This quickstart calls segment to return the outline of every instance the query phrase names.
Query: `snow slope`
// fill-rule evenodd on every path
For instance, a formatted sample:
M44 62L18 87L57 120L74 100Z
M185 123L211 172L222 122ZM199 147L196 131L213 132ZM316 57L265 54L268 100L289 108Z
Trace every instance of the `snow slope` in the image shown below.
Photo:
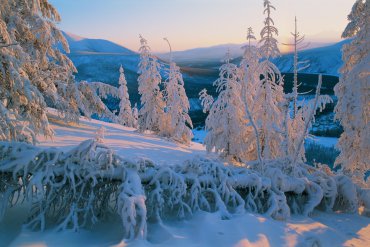
M105 144L113 149L122 157L133 159L146 158L160 164L172 164L181 163L186 160L191 158L196 155L207 155L204 147L198 143L193 143L189 146L177 144L151 134L144 134L138 133L135 129L126 127L116 124L104 122L96 120L89 120L82 117L79 125L71 126L66 125L62 122L57 120L54 109L49 109L49 118L51 118L51 125L56 134L52 141L41 136L39 146L46 147L61 147L66 150L70 149L85 140L94 138L96 130L102 126L106 129L105 134Z
M181 221L165 221L161 224L148 224L148 240L125 241L121 239L122 233L122 225L120 219L112 218L96 225L90 229L85 229L78 232L69 231L63 232L57 232L53 229L48 229L44 232L33 232L21 226L27 216L21 205L10 209L5 218L0 224L0 246L97 246L143 246L147 247L162 246L255 246L311 246L316 243L320 246L370 246L370 218L351 214L327 213L317 211L309 218L293 215L288 221L279 221L256 214L247 213L239 215L233 215L230 220L222 220L218 213L197 212L192 218ZM112 148L121 156L131 159L147 158L162 164L175 164L191 158L196 155L207 155L203 145L194 142L189 146L179 145L150 134L141 134L132 129L109 123L81 118L79 125L69 126L58 121L54 110L49 109L49 115L53 127L56 133L54 140L41 139L39 146L44 147L58 147L67 150L84 140L94 138L96 130L102 126L106 128L105 139L105 144Z

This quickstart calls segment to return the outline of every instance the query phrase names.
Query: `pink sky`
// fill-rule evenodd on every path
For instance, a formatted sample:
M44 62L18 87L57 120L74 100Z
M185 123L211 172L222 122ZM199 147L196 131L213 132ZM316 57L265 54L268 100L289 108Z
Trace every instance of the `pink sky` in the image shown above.
M249 26L253 27L258 38L259 32L263 25L263 0L103 0L49 0L59 11L62 17L60 28L66 31L83 37L107 39L122 45L133 50L137 50L139 45L138 35L141 34L148 39L154 51L167 51L167 44L163 41L163 37L168 37L171 41L174 50L181 50L198 47L202 47L230 43L241 43L245 42L246 31ZM294 15L298 18L300 31L307 35L307 41L316 42L335 42L340 40L341 33L347 23L347 16L354 2L353 0L271 0L277 10L273 12L273 18L276 26L279 30L278 40L282 43L289 42L289 34L294 28Z

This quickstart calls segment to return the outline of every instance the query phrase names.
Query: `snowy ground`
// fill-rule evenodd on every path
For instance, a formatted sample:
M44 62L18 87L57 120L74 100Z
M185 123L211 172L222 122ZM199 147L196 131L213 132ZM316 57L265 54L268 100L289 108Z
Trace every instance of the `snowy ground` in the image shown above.
M12 209L9 215L0 225L0 246L22 246L26 247L61 246L105 246L130 247L143 246L147 247L162 246L172 247L177 246L233 246L237 247L262 246L310 246L315 242L320 244L315 246L370 246L370 219L356 215L346 214L336 214L317 212L310 219L299 216L294 216L287 221L278 221L266 218L262 216L251 214L238 215L229 220L221 220L219 214L202 212L195 214L191 220L166 222L162 225L156 224L149 224L148 240L139 240L128 242L120 240L122 227L120 221L115 219L99 224L92 229L88 229L77 232L56 232L52 229L44 232L32 232L21 228L21 223L25 216L21 209Z
M94 120L88 120L84 118L80 118L80 124L72 127L64 124L63 122L56 120L55 116L52 110L48 110L53 114L49 114L49 117L52 117L51 123L52 127L56 133L52 141L43 137L39 138L40 142L39 146L46 147L62 147L66 149L70 149L85 140L95 138L95 133L102 125L106 130L104 143L115 150L120 156L131 159L148 158L157 163L162 164L170 164L168 165L179 163L196 155L207 155L207 154L203 146L199 143L192 142L190 146L184 145L180 145L154 135L148 134L143 135L139 133L134 129L115 124Z
M301 216L293 216L287 221L278 221L258 215L251 214L235 215L229 220L224 220L216 213L199 212L190 219L183 221L167 221L162 224L149 224L148 239L126 242L121 240L122 228L120 220L116 217L98 224L91 229L87 229L76 232L56 232L52 229L42 232L32 232L21 227L27 216L23 207L17 207L9 210L5 218L0 224L0 246L114 246L269 246L311 246L315 242L320 244L315 246L370 246L370 218L349 214L325 213L316 211L311 218L305 218ZM113 124L92 120L81 119L80 126L67 126L57 121L52 121L56 135L53 141L47 140L41 140L40 146L47 147L61 147L68 149L84 140L94 138L96 129L103 126L107 129L105 143L124 157L135 159L143 157L165 164L174 164L185 160L195 155L207 155L203 146L198 143L192 143L189 147L173 143L149 134L143 135L136 132L132 129ZM204 137L204 131L195 135L197 139Z

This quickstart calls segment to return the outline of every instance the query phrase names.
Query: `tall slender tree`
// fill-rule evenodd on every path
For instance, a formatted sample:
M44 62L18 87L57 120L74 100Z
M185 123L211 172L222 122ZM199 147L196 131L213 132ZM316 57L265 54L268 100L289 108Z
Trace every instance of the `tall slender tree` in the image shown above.
M262 163L260 138L259 131L257 126L254 112L254 108L252 108L253 102L255 101L256 91L256 86L258 85L260 78L259 64L260 56L259 49L255 46L251 44L252 40L256 40L253 31L249 26L247 36L248 45L243 47L244 51L242 62L241 60L239 72L240 73L241 93L241 97L245 107L246 129L247 135L245 140L248 154L249 152L248 159L253 160L257 159Z
M285 44L284 45L293 47L294 51L293 72L293 86L292 90L293 108L293 119L294 119L297 113L298 107L297 103L298 99L298 86L299 88L298 79L298 72L303 70L309 67L309 61L299 61L298 55L298 51L301 49L308 47L308 43L304 43L305 37L305 36L300 34L300 32L298 32L297 23L297 19L295 16L295 28L294 33L290 33L292 34L294 40L293 43L289 43Z
M160 65L155 57L151 54L150 49L147 43L147 40L140 36L140 40L141 46L139 50L140 52L139 74L138 81L139 87L138 89L141 96L141 107L139 111L139 130L143 132L143 131L148 130L153 131L157 133L160 131L160 127L164 112L164 108L165 106L162 93L159 86L162 80L160 73Z
M172 50L171 45L167 38L163 39L168 43L170 50L170 64L168 78L165 84L165 90L164 92L166 105L166 109L165 118L166 124L161 126L160 134L162 135L183 143L190 143L191 139L193 136L192 132L190 128L192 128L192 122L190 117L188 113L190 106L184 87L184 82L181 74L180 69L172 59Z
M265 159L270 159L278 157L282 155L282 151L281 144L283 140L282 131L283 128L284 114L282 107L285 103L283 88L283 79L279 70L270 60L270 59L280 55L280 52L277 45L277 41L274 35L278 35L278 31L276 27L273 27L274 23L271 17L271 11L276 9L271 4L269 0L264 0L264 4L266 17L264 23L265 25L261 31L261 40L258 42L261 44L260 51L263 59L260 63L260 79L257 86L255 99L253 106L256 110L255 113L256 119L260 129L261 149L261 156Z
M131 103L129 99L128 89L127 86L127 82L125 78L123 66L122 68L122 64L119 70L120 73L119 82L120 87L119 88L120 107L120 111L118 116L119 122L123 125L130 127L134 127L134 119L132 113Z
M342 124L344 131L339 139L338 146L341 152L336 161L336 165L341 165L345 173L349 174L359 184L365 185L365 172L370 171L370 158L369 154L370 146L370 123L369 119L370 113L370 74L369 70L370 58L370 0L356 0L348 17L349 22L342 35L343 38L352 38L351 42L343 47L343 58L344 64L340 70L341 76L339 82L334 89L335 93L338 98L338 102L335 108L336 117ZM370 187L370 182L368 178L366 186Z

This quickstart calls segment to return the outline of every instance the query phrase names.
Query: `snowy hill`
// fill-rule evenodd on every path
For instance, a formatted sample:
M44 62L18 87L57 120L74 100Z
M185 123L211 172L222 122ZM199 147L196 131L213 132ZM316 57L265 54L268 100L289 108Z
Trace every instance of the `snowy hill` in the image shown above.
M26 210L30 205L20 204L22 205L10 208L0 226L0 246L123 246L206 246L346 246L368 246L370 242L370 219L356 214L335 213L315 211L311 217L293 215L285 221L278 221L264 215L249 213L233 214L228 220L222 219L220 212L210 212L198 211L187 220L166 220L160 223L149 223L147 240L122 241L122 233L123 229L121 220L115 217L99 223L91 228L84 228L77 232L73 231L67 231L59 232L52 228L48 228L43 232L34 232L22 226L27 217ZM53 141L42 139L39 146L60 148L67 151L73 148L82 141L94 138L96 129L102 126L106 129L105 138L105 143L122 157L133 160L138 159L150 159L163 165L176 165L195 156L207 156L205 149L199 144L193 143L189 146L179 145L149 134L141 134L132 129L123 127L119 125L93 120L80 119L80 124L72 126L63 124L57 120L54 110L49 109L49 116L56 135Z
M102 39L92 39L80 37L80 36L64 32L63 33L69 44L71 53L83 54L100 53L117 53L123 55L134 55L137 54L133 51L120 45L114 43L110 41Z

